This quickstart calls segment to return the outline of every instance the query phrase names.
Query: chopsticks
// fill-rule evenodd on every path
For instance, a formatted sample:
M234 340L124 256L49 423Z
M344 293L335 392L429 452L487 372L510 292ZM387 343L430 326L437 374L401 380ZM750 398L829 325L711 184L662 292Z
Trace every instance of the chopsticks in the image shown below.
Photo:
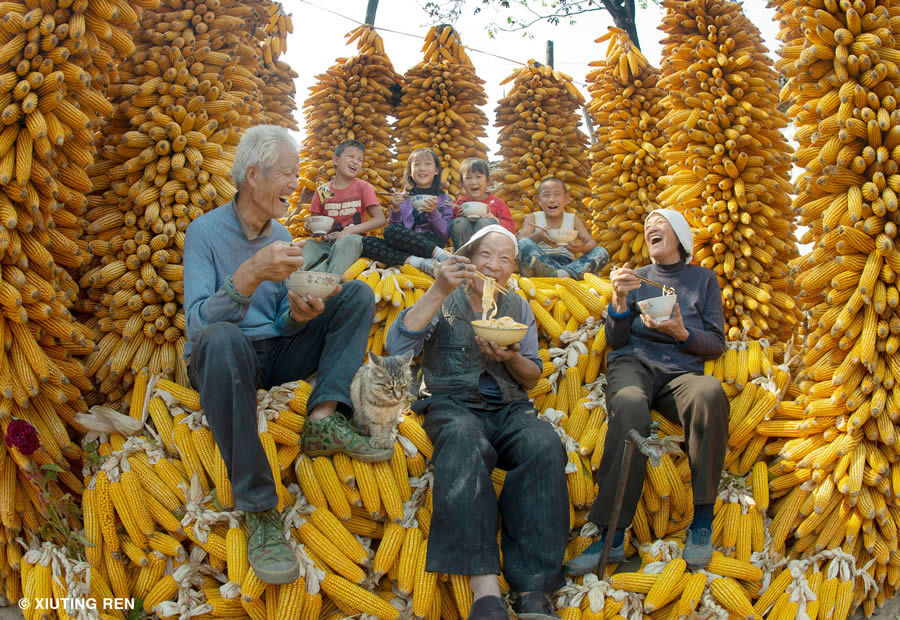
M480 272L476 270L475 275L487 283L489 281L494 283L495 288L501 291L505 294L509 294L510 290L504 285L500 285L495 279Z
M660 288L664 290L671 290L671 288L667 286L648 279L642 277L635 274L635 277L639 280L646 283Z
M651 280L643 277L635 273L634 277L640 281L644 282L650 285L663 289L663 291L671 291L674 295L674 289L670 287ZM620 267L617 267L612 270L618 269Z

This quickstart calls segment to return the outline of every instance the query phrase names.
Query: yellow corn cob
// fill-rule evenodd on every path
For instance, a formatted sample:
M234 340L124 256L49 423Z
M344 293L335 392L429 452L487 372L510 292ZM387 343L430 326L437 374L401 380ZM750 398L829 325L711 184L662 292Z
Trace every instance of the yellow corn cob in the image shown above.
M227 572L229 581L239 584L243 583L243 581L249 568L249 562L247 556L247 534L241 527L230 527L226 534Z
M337 574L327 573L321 583L322 591L330 597L348 608L388 620L396 620L399 616L399 611L376 595L362 588Z
M397 587L400 593L406 596L413 593L413 589L415 584L415 568L422 541L422 534L420 530L416 528L412 528L406 530L404 543L398 561L398 572Z
M313 465L313 460L303 456L296 460L294 465L296 476L304 496L310 504L319 508L328 508L327 500L317 478Z
M365 578L364 572L339 550L337 546L314 525L310 522L304 522L298 529L301 541L334 570L355 583L362 583Z
M762 570L746 561L743 561L727 557L718 552L714 552L708 568L710 572L726 577L731 577L750 582L757 581L762 579Z
M170 535L159 532L153 532L148 537L148 545L151 550L159 552L167 556L183 560L186 556L185 551L179 540Z
M676 588L679 580L684 573L686 566L685 562L680 558L676 558L668 563L660 575L658 580L652 585L644 600L644 612L651 613L664 606L678 595Z
M341 552L357 564L363 565L369 561L369 554L337 517L326 509L319 508L310 513L308 520L339 548Z
M380 514L382 505L381 500L381 495L375 473L371 463L367 463L353 459L353 467L362 500L365 507L370 516L374 516Z
M757 508L761 510L766 510L769 505L768 470L764 462L758 462L753 466L752 473L752 489Z
M403 504L397 484L392 471L390 463L386 462L380 462L371 464L381 500L388 517L397 522L402 521L403 517Z
M422 427L408 415L405 415L398 425L398 429L402 435L409 439L418 450L422 452L425 458L431 458L433 451L433 445Z
M168 392L182 405L186 408L191 410L198 411L202 409L198 392L190 388L185 387L166 379L160 379L156 384L156 388Z
M285 617L294 618L299 617L303 604L306 591L305 579L301 576L292 582L288 584L283 585L278 589L277 604L278 613L285 614Z
M413 589L413 610L416 615L422 617L426 616L433 606L434 601L437 577L437 573L428 572L425 567L426 563L428 540L423 540L420 545L417 555L415 571L415 585Z
M752 618L755 614L752 606L746 595L739 585L735 580L728 577L722 577L713 580L709 586L712 594L721 605L730 612L742 618Z
M348 520L350 517L350 507L342 490L334 468L330 459L323 457L316 457L312 463L316 478L325 496L331 511L342 520Z

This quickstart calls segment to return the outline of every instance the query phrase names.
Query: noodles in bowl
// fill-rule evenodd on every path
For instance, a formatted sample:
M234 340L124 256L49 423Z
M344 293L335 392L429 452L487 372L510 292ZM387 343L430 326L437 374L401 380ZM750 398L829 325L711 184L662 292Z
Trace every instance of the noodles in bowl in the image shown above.
M476 320L471 322L471 324L476 335L488 341L493 342L503 347L509 346L518 342L523 338L528 329L527 325L519 323L510 317L500 317L498 318Z

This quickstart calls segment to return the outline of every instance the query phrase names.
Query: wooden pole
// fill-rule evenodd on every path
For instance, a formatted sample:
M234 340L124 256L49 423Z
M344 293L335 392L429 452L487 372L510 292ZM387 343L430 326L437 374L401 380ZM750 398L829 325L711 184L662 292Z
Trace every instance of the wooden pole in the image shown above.
M591 118L586 104L582 108L583 118L588 131L589 138L592 144L596 142L596 138Z
M365 18L365 23L369 25L374 25L374 21L379 1L380 0L368 0Z
M546 64L553 68L554 66L554 43L552 40L548 40L546 44Z

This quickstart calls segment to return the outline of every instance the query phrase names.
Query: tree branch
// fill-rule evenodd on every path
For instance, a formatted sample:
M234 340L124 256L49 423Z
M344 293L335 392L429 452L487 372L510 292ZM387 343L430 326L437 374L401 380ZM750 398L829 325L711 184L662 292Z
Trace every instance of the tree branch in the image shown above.
M533 11L530 11L537 16L529 22L518 20L514 20L515 26L507 28L500 25L495 22L491 24L497 30L508 32L513 32L526 29L538 22L546 20L551 23L558 23L558 19L591 12L604 10L604 7L595 7L586 8L568 12L558 12L545 15L541 15Z
M546 21L552 24L558 24L560 19L601 10L609 12L616 26L625 31L635 46L640 48L636 25L635 0L557 0L553 4L557 10L543 15L531 6L527 0L481 0L480 5L512 10L516 6L524 8L536 18L527 22L511 16L507 17L507 27L491 21L488 31L491 33L497 31L512 32L524 30L541 21ZM426 0L422 6L433 20L454 23L461 13L466 0ZM541 5L548 9L548 1L541 0ZM474 9L475 14L480 13L483 7L479 6ZM646 6L646 0L640 0L642 8Z

